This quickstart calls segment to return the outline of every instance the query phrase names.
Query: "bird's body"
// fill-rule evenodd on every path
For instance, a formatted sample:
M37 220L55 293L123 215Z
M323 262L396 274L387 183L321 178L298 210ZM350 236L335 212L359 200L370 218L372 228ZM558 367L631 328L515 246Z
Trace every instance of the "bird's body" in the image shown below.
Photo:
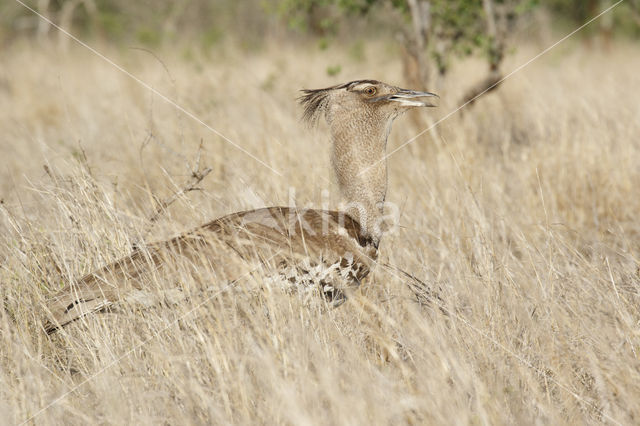
M342 288L358 285L374 266L381 234L381 223L386 187L386 164L384 157L387 139L393 119L408 107L429 105L416 99L433 95L429 93L408 91L371 80L361 80L325 89L305 91L302 102L305 106L305 118L312 119L324 112L330 126L333 145L333 163L340 187L348 203L346 212L280 207L273 207L230 214L169 240L152 244L85 276L66 286L53 297L49 305L50 319L44 326L47 331L52 332L89 313L100 310L124 298L134 290L144 289L149 275L172 268L178 260L213 271L217 282L235 283L254 275L277 277L299 286L319 286L320 290L331 298L341 297Z
M303 286L319 285L322 292L333 298L337 297L343 287L357 285L369 272L377 256L377 250L372 241L361 234L358 222L342 212L307 209L303 210L286 207L272 207L230 214L177 237L134 250L131 254L87 275L62 289L52 300L49 308L55 319L44 327L51 332L91 312L105 308L115 301L123 299L133 290L142 290L150 273L166 273L162 269L175 264L177 259L188 262L197 267L207 267L214 272L218 280L228 283L232 283L250 278L253 273L266 275Z

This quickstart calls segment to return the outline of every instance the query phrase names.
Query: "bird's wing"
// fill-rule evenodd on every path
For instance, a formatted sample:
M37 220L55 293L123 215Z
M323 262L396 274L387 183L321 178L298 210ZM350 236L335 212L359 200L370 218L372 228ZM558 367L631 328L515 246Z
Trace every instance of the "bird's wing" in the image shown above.
M215 281L232 282L255 273L300 262L315 264L322 262L339 263L345 259L360 266L359 275L366 275L376 253L361 236L358 223L345 214L333 211L311 210L300 210L284 207L273 207L241 212L225 216L172 239L152 244L99 269L66 286L54 295L48 304L49 319L44 328L50 333L65 325L90 313L102 310L117 301L123 299L134 290L151 286L148 277L154 273L164 273L168 270L176 271L180 261L195 269L210 269L215 275Z

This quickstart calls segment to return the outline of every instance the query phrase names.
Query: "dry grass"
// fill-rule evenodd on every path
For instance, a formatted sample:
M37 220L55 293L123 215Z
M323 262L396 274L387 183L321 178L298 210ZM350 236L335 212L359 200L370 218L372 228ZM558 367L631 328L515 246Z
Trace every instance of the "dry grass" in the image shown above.
M247 293L212 281L208 294L147 307L123 305L116 314L96 315L49 339L42 331L43 301L66 281L127 253L135 242L157 240L235 210L287 203L293 186L298 204L323 204L322 189L330 189L332 205L338 200L328 172L328 148L323 127L312 133L300 123L295 90L364 77L401 83L399 61L381 45L371 45L363 63L352 60L339 49L310 54L279 46L249 55L229 49L205 59L168 52L161 55L170 74L150 55L142 51L107 52L127 68L283 174L277 176L82 48L60 53L45 46L21 45L1 53L0 84L0 198L0 294L4 303L0 315L0 418L11 423L199 424L204 423L369 424L638 423L640 416L640 195L640 74L638 47L619 47L611 53L562 46L512 78L499 90L462 115L458 113L390 158L390 200L401 207L400 230L383 241L381 258L418 276L441 297L439 310L409 289L414 282L380 265L361 291L338 309L310 306L282 292ZM188 178L203 140L202 165L214 168L198 190L180 198L155 225L149 223L157 198L169 197ZM483 70L471 60L438 89L444 100L440 110L422 113L432 121L450 111L466 88ZM390 143L392 149L420 131L415 116L397 120ZM508 69L532 56L538 49L529 45L509 60ZM325 77L326 64L343 63L338 80Z

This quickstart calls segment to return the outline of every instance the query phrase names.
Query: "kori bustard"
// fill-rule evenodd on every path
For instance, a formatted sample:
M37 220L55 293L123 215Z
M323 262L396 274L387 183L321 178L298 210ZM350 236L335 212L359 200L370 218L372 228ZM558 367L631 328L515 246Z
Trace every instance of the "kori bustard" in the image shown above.
M304 119L314 124L323 114L329 126L332 145L332 163L342 195L348 207L345 212L275 207L234 213L215 220L196 229L169 240L148 245L67 285L54 296L48 306L49 319L45 325L46 331L50 333L89 313L101 310L145 286L144 277L166 267L177 259L197 260L199 265L209 266L216 276L230 284L253 274L272 274L298 286L319 286L321 292L332 300L344 298L341 289L358 284L368 274L376 259L383 231L381 222L387 186L386 145L393 121L401 113L415 107L435 106L428 101L436 94L403 89L376 80L359 80L322 89L304 90L299 102L304 106Z

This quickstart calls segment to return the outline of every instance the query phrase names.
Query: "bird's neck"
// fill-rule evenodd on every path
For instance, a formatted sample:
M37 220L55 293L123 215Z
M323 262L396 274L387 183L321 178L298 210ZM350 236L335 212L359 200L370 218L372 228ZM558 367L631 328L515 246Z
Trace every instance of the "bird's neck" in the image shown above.
M370 238L377 246L382 235L383 227L384 204L387 188L386 143L394 118L380 120L375 117L364 118L343 116L336 118L329 116L328 118L331 129L332 143L332 162L340 189L346 203L343 210L359 222L363 236Z

